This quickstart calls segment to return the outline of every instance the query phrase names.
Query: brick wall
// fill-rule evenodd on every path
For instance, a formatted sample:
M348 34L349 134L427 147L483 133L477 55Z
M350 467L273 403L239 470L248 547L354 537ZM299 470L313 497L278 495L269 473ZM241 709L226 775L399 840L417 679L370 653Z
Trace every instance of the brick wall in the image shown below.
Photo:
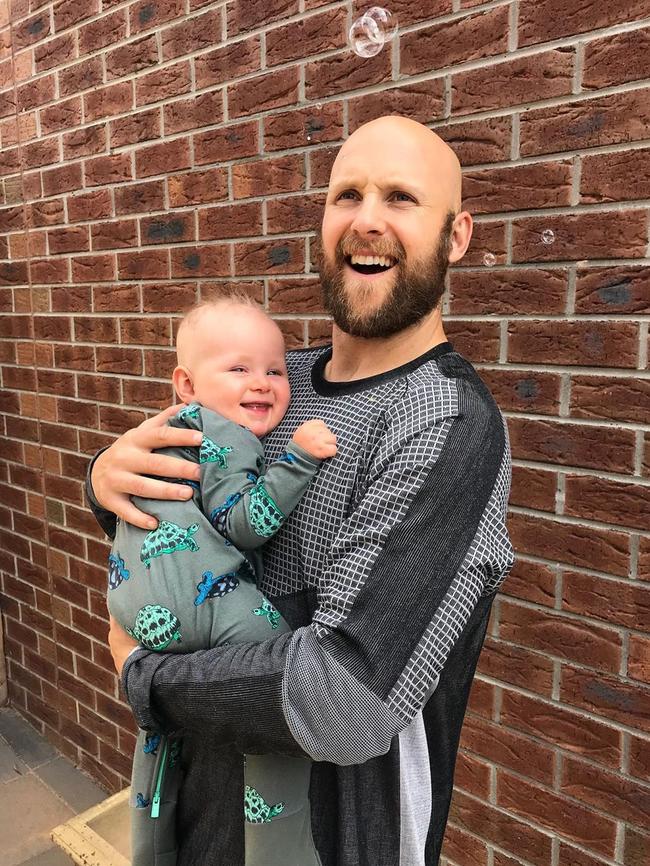
M392 0L400 37L371 59L360 59L346 47L346 29L360 10L354 3L316 0L60 0L0 0L0 434L0 570L11 701L48 737L113 791L128 775L133 726L119 695L105 643L106 545L83 504L82 481L90 453L170 400L175 314L186 304L228 282L242 283L279 318L291 347L312 344L328 334L309 257L331 162L341 141L361 123L382 113L401 112L429 124L453 145L465 166L465 199L476 218L475 236L465 261L450 276L447 329L456 345L478 365L508 416L515 462L510 526L520 559L496 607L466 723L445 856L456 866L641 866L650 862L650 636L650 421L648 219L650 184L650 2L534 0Z

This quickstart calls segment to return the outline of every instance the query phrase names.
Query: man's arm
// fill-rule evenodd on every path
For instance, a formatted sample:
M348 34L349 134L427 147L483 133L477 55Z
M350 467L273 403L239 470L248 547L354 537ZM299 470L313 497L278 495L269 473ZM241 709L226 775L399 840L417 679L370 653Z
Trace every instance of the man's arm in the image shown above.
M484 411L478 417L462 413L419 432L391 453L378 453L367 491L345 523L332 548L319 607L310 626L261 644L248 644L165 658L137 651L128 659L122 676L127 695L140 724L194 729L233 743L238 750L300 753L341 764L358 763L389 750L391 739L409 723L432 691L449 653L481 596L495 591L511 565L512 554L503 523L509 479L509 464L504 426L497 411Z

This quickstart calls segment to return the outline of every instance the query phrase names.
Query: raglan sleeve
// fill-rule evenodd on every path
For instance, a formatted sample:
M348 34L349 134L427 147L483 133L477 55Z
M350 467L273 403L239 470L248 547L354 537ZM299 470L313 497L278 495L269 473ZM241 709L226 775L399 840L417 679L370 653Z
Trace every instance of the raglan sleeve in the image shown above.
M123 671L124 688L140 725L209 730L243 752L262 751L306 755L340 764L359 763L388 751L392 738L406 727L434 689L447 658L481 596L495 592L513 561L504 521L510 470L505 424L496 407L494 412L448 412L422 428L404 432L398 418L370 465L365 482L330 549L316 611L310 625L268 641L164 658L136 651Z

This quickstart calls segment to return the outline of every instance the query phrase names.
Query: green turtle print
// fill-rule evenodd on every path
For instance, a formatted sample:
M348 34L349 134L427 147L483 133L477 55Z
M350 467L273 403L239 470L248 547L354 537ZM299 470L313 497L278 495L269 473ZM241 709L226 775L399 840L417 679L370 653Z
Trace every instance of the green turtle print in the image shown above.
M198 531L199 525L195 523L184 529L180 526L169 521L161 520L157 528L148 533L143 540L140 557L143 564L148 569L153 558L165 554L183 550L189 550L195 552L199 550L199 546L192 536Z
M212 463L216 463L219 468L228 470L227 455L233 451L232 446L220 446L207 436L203 434L199 452L199 464Z
M127 627L126 631L144 647L154 651L161 651L167 648L174 640L181 642L180 621L174 613L161 605L149 604L139 610L132 630Z
M262 537L269 537L275 534L285 520L285 516L264 487L264 476L257 477L250 472L247 478L255 484L249 492L249 515L252 527L255 533Z
M266 617L272 629L274 630L278 627L280 618L281 616L278 610L274 608L272 604L267 599L262 596L261 606L253 610L252 613L257 616L261 616Z
M272 806L267 803L255 788L245 785L244 810L245 820L250 823L256 824L265 823L269 823L285 809L284 803L280 802Z
M179 420L183 421L187 418L197 419L200 414L200 405L197 403L192 403L187 406L183 407L177 414L176 416Z

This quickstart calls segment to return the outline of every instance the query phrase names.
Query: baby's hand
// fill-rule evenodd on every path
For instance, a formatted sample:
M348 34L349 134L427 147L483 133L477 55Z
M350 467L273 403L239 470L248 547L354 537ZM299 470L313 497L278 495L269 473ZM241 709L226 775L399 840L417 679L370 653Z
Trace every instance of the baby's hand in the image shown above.
M333 457L337 454L336 439L335 434L331 432L324 422L318 419L313 419L300 425L294 433L292 438L294 442L314 457L321 459Z

